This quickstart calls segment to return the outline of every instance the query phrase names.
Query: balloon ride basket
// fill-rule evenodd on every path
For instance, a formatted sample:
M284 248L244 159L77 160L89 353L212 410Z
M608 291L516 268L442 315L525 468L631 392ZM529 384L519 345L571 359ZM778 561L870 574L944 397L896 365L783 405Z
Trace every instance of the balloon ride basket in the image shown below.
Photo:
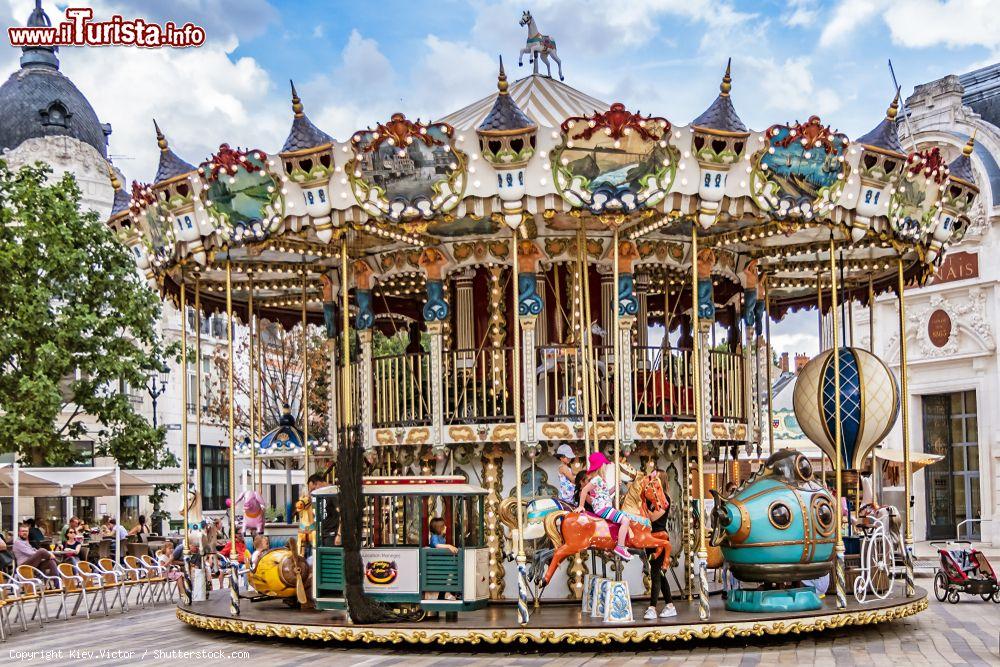
M768 613L798 611L814 611L822 609L823 603L813 587L798 587L800 588L763 590L757 589L736 589L729 591L725 605L726 610L738 612L753 612Z
M455 619L441 618L355 626L343 611L291 609L279 600L242 601L240 616L231 615L228 591L214 590L209 600L177 607L177 619L194 627L211 631L292 641L317 641L375 647L402 642L423 645L463 644L467 652L491 644L510 645L512 651L557 645L603 645L682 642L696 638L706 643L735 638L788 635L790 641L797 641L800 634L892 621L917 614L928 607L927 592L918 588L914 597L905 597L898 585L886 599L859 603L850 595L846 609L836 609L835 595L824 596L819 609L804 611L729 611L719 594L710 595L710 619L700 621L697 600L674 598L677 615L666 619L643 620L648 601L643 598L630 599L632 621L608 621L584 612L580 601L545 598L532 612L527 626L520 626L516 606L512 601L492 602L486 608L459 613Z

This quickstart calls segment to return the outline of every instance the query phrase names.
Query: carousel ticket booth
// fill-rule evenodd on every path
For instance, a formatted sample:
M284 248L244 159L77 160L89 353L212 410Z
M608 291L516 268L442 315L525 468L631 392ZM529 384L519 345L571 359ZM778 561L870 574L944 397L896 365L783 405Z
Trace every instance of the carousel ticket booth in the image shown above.
M366 463L360 550L365 594L395 604L459 613L457 626L409 615L392 626L350 624L341 599L350 555L318 518L299 525L300 555L288 555L296 573L311 567L315 611L294 610L267 600L250 603L241 595L181 605L177 615L192 625L243 632L368 641L617 641L798 631L898 618L924 609L927 595L912 583L910 510L903 505L898 552L851 579L845 575L843 536L859 515L856 475L896 418L911 418L899 400L907 375L894 374L876 355L838 342L801 372L792 408L822 466L775 446L769 324L794 309L816 308L836 319L847 302L871 303L875 294L894 294L933 275L978 189L960 174L965 154L949 166L935 150L907 153L895 136L896 99L873 131L854 142L818 117L751 130L736 113L728 63L715 101L687 126L593 98L539 73L511 82L501 63L496 93L430 123L397 113L339 141L312 124L294 87L292 131L277 153L225 145L197 166L178 158L160 132L161 168L152 183L119 192L110 224L130 248L149 283L169 299L245 319L255 333L265 321L326 339L326 364L320 373L303 363L302 473L327 475L302 507L338 494L336 452L360 446ZM641 621L652 580L662 570L677 617ZM607 582L608 602L624 612L597 618L583 612L594 579ZM444 539L461 553L430 547L428 501L445 514ZM875 587L874 567L898 583L883 597L857 594ZM328 431L309 438L309 410L328 415ZM433 477L439 486L413 494L394 487ZM874 541L893 528L876 517L866 523ZM739 582L730 586L721 568L736 563ZM902 483L908 485L912 462L905 442ZM323 402L307 394L319 382L330 388ZM247 372L257 375L260 355L251 351ZM777 486L773 502L752 501Z

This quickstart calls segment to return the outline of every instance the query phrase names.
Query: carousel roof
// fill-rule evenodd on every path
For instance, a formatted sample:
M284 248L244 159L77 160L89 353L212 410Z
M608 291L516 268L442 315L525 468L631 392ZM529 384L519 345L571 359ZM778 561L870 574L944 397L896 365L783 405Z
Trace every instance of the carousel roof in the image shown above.
M705 111L692 121L691 125L703 129L735 133L744 133L748 132L747 128L736 112L730 96L731 86L731 60L727 65L720 89L720 93L711 105Z
M292 81L291 85L293 120L289 134L282 147L280 153L286 153L311 149L332 143L334 139L314 125L304 112L302 104Z
M906 280L925 281L966 225L944 226L940 212L967 219L976 191L966 155L951 167L959 185L945 193L948 170L938 147L906 155L894 133L897 100L859 146L816 116L750 131L737 115L730 96L732 77L728 63L716 100L687 127L659 115L642 115L620 102L609 104L538 73L509 84L501 63L497 92L428 124L396 112L343 139L332 138L310 122L293 87L293 127L279 155L225 144L196 168L174 155L157 126L162 161L153 185L134 187L129 220L109 220L132 250L149 282L175 295L197 275L204 308L221 308L230 270L234 304L247 304L250 293L261 316L290 325L300 321L303 304L308 318L321 323L329 289L322 281L340 267L341 239L347 240L350 269L381 312L420 318L420 300L429 279L509 260L509 228L520 227L539 260L552 264L575 261L577 234L585 234L589 256L596 264L610 265L613 226L636 271L653 277L653 287L675 304L692 297L681 274L690 272L692 228L698 229L702 251L710 251L718 304L738 302L745 286L767 275L772 313L779 318L790 309L815 307L818 292L828 292L830 254L835 251L844 270L844 297L867 301L869 280L879 292L897 285L897 259L903 259ZM329 145L316 160L309 150Z
M110 217L113 218L128 211L130 206L131 198L123 187L118 173L109 163L108 167L110 180L114 193L113 203Z
M508 87L509 98L531 121L540 126L551 127L558 127L565 118L572 116L589 115L597 111L607 110L611 105L580 91L562 82L543 75L533 74L516 81ZM481 127L497 104L498 92L481 99L438 120L460 129Z

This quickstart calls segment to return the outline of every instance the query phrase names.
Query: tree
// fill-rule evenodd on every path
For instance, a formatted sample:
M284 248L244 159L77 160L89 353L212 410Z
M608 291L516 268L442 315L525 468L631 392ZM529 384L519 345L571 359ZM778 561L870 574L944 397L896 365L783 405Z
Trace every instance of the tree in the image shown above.
M259 396L259 383L253 386L255 400L263 403L263 432L276 428L284 403L289 405L298 425L302 426L302 338L300 325L287 332L277 324L264 322L261 331L261 365L264 389L263 396ZM307 330L306 355L309 366L309 383L308 394L310 439L326 440L329 414L329 378L326 340L318 328L311 326ZM206 413L209 418L222 424L228 424L229 414L228 368L229 358L227 346L223 344L211 355L212 375L202 381ZM240 336L238 330L234 344L234 416L237 438L249 437L250 355L248 336Z
M71 174L54 181L48 179L51 170L45 166L27 166L14 173L0 160L0 397L0 451L13 452L32 464L68 465L78 456L72 443L85 437L95 441L95 456L114 456L123 467L155 467L165 460L164 434L135 413L120 385L144 386L149 373L163 367L166 353L156 332L161 302L139 276L132 255L94 213L80 211L80 191ZM85 429L86 416L97 422L97 432Z

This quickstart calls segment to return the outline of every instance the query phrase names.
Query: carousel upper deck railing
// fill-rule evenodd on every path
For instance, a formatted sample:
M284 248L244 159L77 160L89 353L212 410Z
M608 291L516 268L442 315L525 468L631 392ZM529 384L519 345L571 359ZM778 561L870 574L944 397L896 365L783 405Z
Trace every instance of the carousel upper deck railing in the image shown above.
M383 427L427 425L432 418L430 376L430 355L426 352L405 354L387 355L373 358L373 402L372 407L373 423Z
M483 347L478 349L450 350L444 353L443 385L444 391L444 422L448 424L485 424L513 420L512 400L508 384L511 378L513 347Z

